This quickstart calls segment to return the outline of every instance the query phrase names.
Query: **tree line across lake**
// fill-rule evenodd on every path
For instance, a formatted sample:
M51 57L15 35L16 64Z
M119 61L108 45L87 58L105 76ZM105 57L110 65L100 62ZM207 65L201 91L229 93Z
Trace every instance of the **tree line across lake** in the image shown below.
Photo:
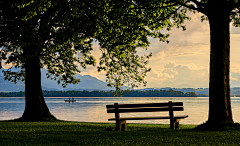
M127 93L125 92L123 93L123 97L197 97L196 93L194 92L189 92L185 93L180 91L175 91L171 89L167 90L147 90L143 91L137 90L132 90ZM113 91L76 91L72 90L74 91L43 91L43 96L46 97L114 97L113 95ZM2 92L0 93L0 97L25 97L25 92L19 91L21 92Z

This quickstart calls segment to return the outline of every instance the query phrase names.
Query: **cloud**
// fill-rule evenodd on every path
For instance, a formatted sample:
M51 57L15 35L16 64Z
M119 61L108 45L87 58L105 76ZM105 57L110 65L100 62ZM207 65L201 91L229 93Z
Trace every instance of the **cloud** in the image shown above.
M173 76L174 77L176 75L178 75L178 72L172 68L166 68L161 72L166 73Z
M232 73L231 71L230 75L230 79L236 81L240 81L240 73Z
M235 73L231 72L230 75L230 86L233 87L240 87L240 73Z
M170 43L168 44L165 42L161 42L157 39L149 38L150 44L148 48L147 52L152 52L153 54L152 58L150 60L150 65L156 67L160 64L163 68L163 64L166 64L170 62L175 62L179 64L189 64L189 62L200 64L200 66L203 66L203 64L207 64L209 62L210 50L210 35L209 26L207 21L201 22L200 18L202 14L198 13L194 14L193 13L189 13L190 17L192 18L191 21L187 21L185 22L187 29L186 31L182 31L182 29L173 28L169 33L170 33L170 38L169 36ZM142 50L143 54L146 50Z
M168 64L163 65L163 70L153 71L154 73L152 74L150 82L149 81L147 76L147 82L154 84L153 82L157 82L159 83L154 85L157 86L158 86L162 83L167 80L171 81L175 84L177 85L186 84L192 85L198 87L208 87L208 82L209 84L208 78L209 80L208 74L208 70L206 66L200 66L200 68L196 68L196 66L192 64L188 64L184 65L177 64L173 62L166 63Z
M234 27L231 22L230 29L230 34L240 34L240 28L238 27Z
M158 71L154 71L157 75L158 78L163 78L163 80L174 78L174 74L165 72Z
M171 62L168 64L164 65L164 68L174 68L175 66L175 64Z
M238 81L238 78L236 78L230 77L230 80L234 81Z
M170 81L174 83L176 85L186 84L191 85L197 87L208 87L209 85L209 78L208 65L202 66L198 66L195 64L177 64L174 62L170 62L168 63L163 65L163 69L159 70L154 70L150 72L147 76L146 80L148 83L147 87L152 87L159 88L161 84L165 81ZM230 79L230 83L231 87L239 87L240 85L240 73L235 73L231 72Z

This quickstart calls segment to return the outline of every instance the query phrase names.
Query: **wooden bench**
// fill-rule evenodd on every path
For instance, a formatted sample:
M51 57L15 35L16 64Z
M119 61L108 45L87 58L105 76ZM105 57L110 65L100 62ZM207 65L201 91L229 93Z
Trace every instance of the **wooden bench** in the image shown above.
M126 120L146 120L165 119L170 119L170 127L171 129L180 128L179 123L180 120L188 117L188 115L176 116L174 116L174 112L172 111L183 111L183 102L174 102L170 101L167 103L153 103L133 104L122 104L114 103L114 105L106 105L107 111L107 113L115 113L115 118L108 119L108 121L115 121L116 119L116 128L117 132L119 130L121 131L122 128L126 129L127 128L126 124ZM131 113L134 112L169 112L169 116L163 116L145 117L120 117L120 114L118 113Z

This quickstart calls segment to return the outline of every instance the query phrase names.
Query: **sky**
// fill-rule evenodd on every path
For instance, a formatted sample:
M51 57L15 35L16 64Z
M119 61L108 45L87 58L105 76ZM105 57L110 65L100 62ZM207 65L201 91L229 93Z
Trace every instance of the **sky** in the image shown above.
M145 78L147 82L147 87L138 87L141 88L146 88L175 87L184 87L203 88L207 88L209 85L209 71L210 49L210 32L209 25L208 21L201 22L201 13L189 13L191 20L185 22L186 27L186 31L181 30L183 29L174 28L170 31L169 44L165 42L161 42L157 39L149 38L150 44L147 50L141 49L143 48L138 48L138 53L142 55L152 52L153 54L147 66L151 68L151 72L149 72ZM240 28L236 28L231 25L230 28L230 77L231 80L230 85L232 87L240 87ZM95 77L101 80L105 80L105 73L103 72L98 73L96 67L89 66L86 70L82 70L81 75L90 75ZM100 57L101 53L99 50L99 45L96 43L94 43L92 53L96 59Z

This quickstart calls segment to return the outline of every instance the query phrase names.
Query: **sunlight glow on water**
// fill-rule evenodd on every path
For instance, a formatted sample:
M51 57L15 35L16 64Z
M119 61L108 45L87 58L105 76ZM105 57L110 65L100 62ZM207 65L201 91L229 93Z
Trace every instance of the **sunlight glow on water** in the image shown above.
M123 98L117 97L81 97L75 98L77 102L72 103L64 102L64 99L68 98L54 97L52 98L48 97L45 99L48 106L52 114L59 119L64 120L72 121L89 122L108 122L108 118L114 118L114 114L106 112L106 105L116 103L122 104L135 103L145 103L166 102L170 101L177 102L183 102L184 107L184 111L175 112L175 115L188 115L189 117L185 119L181 120L180 124L200 124L207 120L208 116L208 98L204 97L189 97L191 98L180 97L176 98L176 97L171 98L167 97L140 97L127 97ZM7 120L17 118L23 114L25 106L25 98L9 97L4 98L0 98L0 120ZM233 117L235 122L240 122L240 97L235 97L231 99L232 103L232 107ZM150 113L125 113L120 115L123 116L134 117L141 116L157 116L168 115L168 112L152 112ZM169 124L169 120L141 120L137 121L128 121L128 123L160 123Z

